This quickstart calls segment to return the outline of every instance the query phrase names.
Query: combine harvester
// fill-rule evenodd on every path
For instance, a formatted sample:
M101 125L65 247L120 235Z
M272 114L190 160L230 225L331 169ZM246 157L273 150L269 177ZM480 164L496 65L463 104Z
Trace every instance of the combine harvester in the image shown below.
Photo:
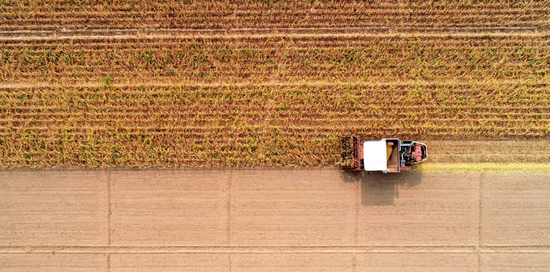
M409 140L402 141L395 138L386 138L379 141L367 141L361 142L359 136L347 136L342 138L342 169L346 171L356 172L365 171L380 171L384 173L398 173L402 170L409 170L409 167L415 164L423 162L427 159L427 148L425 144Z

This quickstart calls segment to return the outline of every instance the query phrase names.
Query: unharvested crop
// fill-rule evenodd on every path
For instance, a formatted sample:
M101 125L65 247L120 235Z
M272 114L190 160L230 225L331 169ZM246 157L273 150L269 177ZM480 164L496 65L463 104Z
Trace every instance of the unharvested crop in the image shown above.
M437 34L417 35L392 35L344 34L314 35L284 35L183 37L107 38L40 39L36 40L16 39L0 40L0 78L3 82L32 84L46 82L60 84L96 83L109 76L114 83L170 82L199 84L210 83L276 83L310 81L336 82L459 81L515 80L547 80L550 75L550 41L547 34L488 35L483 34L465 35L441 35Z
M549 2L448 1L416 4L412 2L332 3L317 1L313 4L273 2L252 4L231 1L191 2L191 7L173 2L133 1L131 5L118 2L108 5L91 2L50 1L48 7L41 1L4 1L0 6L0 14L6 15L0 25L10 37L0 38L0 166L225 166L336 165L339 159L339 137L348 134L374 139L388 136L421 140L480 140L549 139L550 116L548 84L550 77L550 39L546 29ZM141 28L153 27L155 31L111 33L63 32L44 37L28 32L31 37L20 37L8 30ZM469 162L464 154L454 154L443 144L438 153L455 162ZM463 27L505 27L490 33L469 32ZM205 32L163 32L159 28L209 29ZM373 29L349 29L349 27L391 27L393 32L378 33ZM429 32L439 27L459 27L461 32ZM513 26L534 28L511 33L504 28ZM548 156L531 154L528 161L543 161ZM239 32L233 28L255 28ZM41 27L50 22L51 28Z
M197 86L175 85L68 87L32 87L2 88L0 92L0 152L2 156L0 163L4 166L68 165L91 166L208 166L333 165L339 160L339 136L346 134L357 134L365 138L375 139L389 135L405 138L440 139L471 139L546 138L550 130L550 95L545 84L489 84L485 83L441 84L357 84L284 85L270 86L246 85Z
M38 0L9 0L0 2L0 26L1 30L76 30L80 31L88 29L200 29L217 30L259 28L348 28L352 27L375 28L385 27L417 30L450 27L477 28L540 27L549 22L550 6L547 0L529 1L468 1L464 0L454 1L227 1L156 1L148 0L126 1L74 1L56 0L52 1Z

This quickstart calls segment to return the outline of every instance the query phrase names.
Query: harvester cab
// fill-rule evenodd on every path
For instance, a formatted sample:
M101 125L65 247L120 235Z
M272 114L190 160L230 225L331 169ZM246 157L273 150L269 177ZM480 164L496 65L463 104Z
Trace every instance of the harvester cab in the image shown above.
M423 162L427 159L427 148L425 144L409 140L400 140L396 138L387 138L377 141L366 141L362 142L358 136L347 136L342 138L342 161L341 166L343 170L352 172L369 171L380 171L384 173L398 173L402 170L408 170L410 166Z

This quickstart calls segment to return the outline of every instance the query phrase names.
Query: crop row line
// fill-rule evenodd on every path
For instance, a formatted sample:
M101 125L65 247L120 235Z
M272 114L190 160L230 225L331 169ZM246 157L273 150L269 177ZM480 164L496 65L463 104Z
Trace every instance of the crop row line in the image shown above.
M325 118L335 120L342 118L353 120L374 117L386 116L387 121L397 118L413 118L441 116L448 118L492 118L513 119L517 115L529 120L547 119L550 109L542 107L530 110L487 109L475 110L458 108L442 107L431 109L425 109L420 106L416 107L417 111L411 107L397 107L399 110L388 110L367 108L361 109L350 109L346 108L329 110L325 109L295 110L265 109L251 110L256 112L235 111L231 110L221 111L184 111L172 110L166 111L153 108L141 111L115 112L76 111L72 109L62 112L26 112L8 111L0 112L0 118L8 120L33 120L46 118L50 120L57 118L82 118L86 119L101 118L109 118L113 120L149 120L171 118L198 120L240 119L244 118L248 120L252 119L257 120L269 118L278 120L291 119ZM403 109L409 109L411 113L403 113Z
M537 39L521 40L517 37L496 40L486 39L454 39L446 37L439 37L432 39L417 40L406 38L384 38L367 40L362 37L358 39L334 40L323 38L317 39L295 39L291 40L259 39L242 41L217 39L208 40L202 39L175 39L163 40L135 39L130 42L116 41L95 41L85 42L81 40L77 42L61 43L51 40L46 42L38 41L17 41L5 40L1 41L4 52L12 54L31 54L35 56L40 53L47 53L54 54L69 53L76 57L88 53L121 55L142 50L163 50L175 54L185 51L190 51L196 54L209 54L222 52L227 53L247 53L246 48L257 57L271 55L285 49L292 49L296 51L305 51L312 54L318 54L322 52L349 51L364 52L375 54L372 50L376 48L382 48L396 54L410 51L417 47L416 52L423 49L427 51L440 51L453 50L486 52L490 50L503 51L510 49L527 48L539 48L550 44L550 42ZM110 52L115 49L118 52Z
M218 37L232 39L255 38L271 38L284 37L293 38L314 36L318 38L325 37L450 37L506 37L511 35L507 31L518 31L513 36L531 37L536 36L544 37L545 34L537 32L550 28L549 26L544 25L540 27L489 27L451 28L408 28L398 27L394 29L388 27L364 28L285 28L263 29L243 29L217 30L209 29L205 30L187 29L146 29L88 30L80 30L73 32L66 30L62 32L58 30L26 30L0 31L0 40L74 40L103 39L129 39L142 38L144 34L150 39L160 39L174 38L174 34L179 38L194 38L208 34ZM30 35L30 37L20 36L12 36L21 34ZM373 31L386 33L367 33ZM433 31L442 33L428 33Z
M279 67L261 67L262 70L255 70L260 64L248 63L243 67L237 67L229 62L214 66L204 66L198 69L187 67L175 66L178 76L172 75L160 64L155 67L134 67L130 70L118 70L113 68L124 69L128 67L126 63L115 66L104 65L96 66L92 64L64 66L56 65L22 68L15 71L5 73L1 80L7 80L11 78L22 79L34 79L48 77L64 78L77 80L85 78L99 80L104 77L110 76L112 78L118 77L119 79L153 77L159 80L173 81L182 80L182 78L193 78L197 79L207 77L205 81L220 82L211 76L222 74L234 80L249 82L263 81L260 77L271 79L276 78L283 80L295 79L302 77L315 79L321 78L320 74L324 73L333 78L339 78L349 75L359 78L369 74L371 78L380 78L387 73L391 76L404 75L410 78L415 78L414 69L420 73L424 70L426 74L423 78L452 78L449 68L455 72L454 77L480 80L489 76L507 78L521 79L518 75L529 75L542 77L550 73L550 68L540 66L527 69L520 67L527 62L507 63L495 68L488 65L480 65L455 63L433 67L426 67L421 64L415 65L410 63L404 64L366 64L370 66L362 68L357 65L343 65L335 67L327 63L306 65L298 63L286 63ZM63 72L71 68L80 69L88 69L91 71L73 72ZM229 71L223 68L234 66L235 71Z
M160 47L170 49L177 46L187 50L193 49L204 50L226 50L228 45L233 45L236 49L245 48L252 48L251 44L260 44L256 50L264 50L267 44L271 44L275 50L284 42L297 48L301 45L315 45L323 48L327 46L336 47L348 47L352 45L360 45L364 47L375 45L383 45L385 49L399 48L399 46L423 45L428 49L441 45L447 46L464 44L463 50L473 46L483 46L489 48L493 46L516 46L520 43L524 46L541 45L549 45L550 41L545 38L549 35L538 34L528 35L514 34L495 36L489 34L479 36L457 35L406 36L398 35L364 35L347 36L343 40L337 35L332 36L304 35L298 37L286 36L276 36L235 38L216 36L192 37L177 36L155 37L142 36L129 39L120 39L116 37L106 38L73 39L60 45L58 40L53 39L39 40L16 40L6 39L0 40L5 48L24 48L32 46L54 46L61 49L74 47L76 49L87 48L99 50L106 46L118 49L153 49ZM533 39L521 39L525 37Z
M436 103L422 102L421 105L404 105L398 102L391 103L387 102L374 105L367 100L365 105L361 105L360 100L356 102L342 101L342 105L324 104L319 102L315 105L286 105L284 101L269 103L274 106L261 106L255 107L251 106L246 109L255 110L274 110L282 112L288 111L293 113L293 111L307 113L310 111L321 112L327 112L338 111L345 109L349 111L380 110L388 111L392 113L400 111L398 109L392 110L390 106L403 106L412 110L422 110L422 112L432 110L438 110L444 108L455 109L459 108L463 110L519 110L521 111L526 109L535 110L542 110L549 109L548 104L543 102L538 105L525 105L517 106L517 104L522 104L520 101L511 103L507 106L493 105L479 101L479 105L471 105L471 102L465 102L462 104L451 103L447 104L444 102ZM128 113L132 114L143 111L146 113L154 109L157 110L162 109L170 111L179 112L179 110L199 113L208 109L209 112L217 113L218 112L228 112L242 108L240 105L225 105L225 110L216 109L210 110L211 106L204 103L200 106L194 106L181 104L177 107L165 109L154 104L150 104L130 106L123 106L119 105L93 107L73 105L67 103L64 108L56 107L56 109L72 112L76 114L75 110L84 110L90 109L91 113L98 110L106 110L105 114L119 114L116 112L111 112L111 110L116 110L120 111L121 106ZM7 112L11 111L16 115L18 108L4 106L0 108ZM48 106L35 109L43 111L53 109ZM149 112L149 114L159 114L168 112ZM26 106L22 104L23 110L30 111L26 109ZM376 108L371 107L376 105ZM293 102L289 100L286 102Z
M317 54L321 52L332 52L344 50L377 54L371 51L376 48L382 48L396 54L411 51L411 46L422 47L416 50L435 51L455 50L468 51L476 50L480 53L497 50L493 52L512 50L518 49L520 45L525 48L539 48L550 44L550 42L536 39L521 40L514 36L509 39L490 40L484 39L455 39L443 37L428 39L417 40L406 38L386 38L366 40L361 37L360 39L335 40L323 39L295 39L287 41L277 40L257 39L253 41L245 41L214 39L210 40L182 39L159 40L155 41L138 39L125 43L117 41L110 42L104 41L95 41L85 42L81 40L74 42L60 44L54 40L45 42L39 41L17 41L5 40L1 41L4 52L12 54L32 54L47 53L52 54L69 53L75 56L92 53L101 54L112 54L121 55L142 50L163 50L175 54L184 51L193 51L193 45L202 54L207 53L212 54L223 50L228 53L235 49L238 53L247 53L241 50L253 50L256 56L268 56L278 52L282 49L292 49L296 51L305 51L312 54ZM281 42L285 43L281 49ZM110 52L115 49L118 52Z
M368 100L363 103L357 102L343 101L339 104L324 104L319 102L309 105L294 105L291 101L263 104L257 106L227 105L213 105L206 103L184 105L186 104L161 106L153 104L148 104L122 107L118 105L108 106L79 106L75 104L68 104L57 107L26 109L23 104L21 108L5 107L0 107L4 114L38 114L42 115L53 114L100 114L123 115L127 114L136 115L183 114L202 114L207 113L218 114L229 113L233 114L248 113L259 111L263 113L276 112L283 114L297 113L304 114L337 113L342 111L349 113L365 112L363 113L381 112L394 114L401 112L406 108L417 113L424 113L442 110L448 111L453 110L467 110L471 113L477 113L494 112L503 114L516 111L523 113L527 109L537 111L549 109L548 103L542 103L531 105L524 105L520 101L503 106L498 104L494 105L487 103L480 102L473 106L471 102L458 103L452 102L447 104L447 102L433 103L418 101L414 104L398 103L384 103L372 104ZM257 101L249 103L262 103L262 101Z
M480 123L497 122L504 123L515 122L519 122L523 123L529 121L537 120L537 124L540 125L550 122L550 119L546 119L542 118L538 119L516 118L506 117L507 114L502 114L505 118L486 117L482 119L457 116L450 116L447 118L437 118L430 114L421 114L412 116L408 115L392 115L392 117L380 118L375 118L385 114L374 115L370 114L361 118L325 118L309 117L305 115L286 117L266 118L262 116L259 118L243 120L246 121L264 121L268 123L282 123L290 121L294 123L332 123L337 122L341 124L363 122L393 122L397 121L401 122L411 120L417 120L421 117L430 116L429 122L476 122ZM105 117L114 117L110 114L103 114L103 118L98 118L98 114L94 114L94 118L88 117L80 120L76 119L69 120L65 119L51 119L47 120L41 119L31 119L25 118L24 121L28 123L85 123L132 122L136 123L145 122L149 122L159 124L169 124L173 126L188 123L192 123L208 121L216 121L216 119L212 120L188 119L180 119L176 117L190 117L194 115L182 115L175 117L168 114L160 114L163 120L157 120L158 116L150 116L150 119L116 119L106 120ZM0 118L0 123L7 123L19 120L12 117L10 118ZM228 117L220 117L220 119L231 119L232 115ZM518 116L524 116L521 114L514 114ZM70 116L75 118L78 116Z
M387 115L384 120L415 120L426 117L440 116L439 119L452 120L520 120L529 121L538 120L542 122L550 119L550 111L542 113L522 112L510 112L498 113L484 112L480 113L462 112L452 112L448 113L446 118L441 118L441 116L445 116L444 112L418 112L413 115L402 113L402 111L385 111L376 114L368 111L354 113L352 118L349 117L350 113L344 113L324 111L312 113L276 113L275 117L273 113L256 113L225 111L211 112L173 112L151 114L146 112L124 113L41 113L20 113L0 114L0 122L68 122L70 117L72 122L97 122L101 121L105 122L106 118L113 122L131 121L138 122L152 121L159 122L195 122L212 121L240 118L247 118L242 121L285 121L294 119L298 119L303 121L312 120L320 122L356 122Z
M0 97L5 101L19 101L24 97L26 102L46 100L53 98L85 101L101 99L105 100L146 102L167 100L166 102L177 100L198 99L209 101L219 99L228 100L236 102L242 101L247 102L254 100L270 98L291 98L295 100L326 96L337 98L356 96L367 99L373 95L380 95L396 97L402 97L415 94L419 96L426 95L452 98L456 95L468 95L469 98L493 95L493 99L510 98L509 95L519 95L523 99L536 99L549 97L547 90L549 84L545 82L521 85L515 84L502 84L488 82L484 84L458 84L448 85L413 83L408 84L390 83L385 84L382 82L370 84L366 82L362 83L336 84L308 84L286 84L281 82L275 85L255 84L243 84L210 86L192 85L167 85L163 86L151 85L143 85L135 86L131 85L107 86L96 84L89 86L45 85L0 87ZM419 93L420 89L424 93Z
M387 8L395 9L398 8L415 8L433 10L458 10L474 8L475 9L497 9L501 8L505 9L542 7L546 7L546 1L532 1L528 2L514 1L500 1L496 0L480 1L454 1L420 2L408 1L398 2L387 0L383 0L374 2L348 1L337 2L331 1L308 2L298 1L294 2L286 1L259 2L242 0L226 1L201 1L190 3L183 3L175 1L160 1L136 0L130 3L126 2L113 2L108 5L101 2L88 1L77 4L59 0L45 0L23 1L10 1L20 4L11 6L3 6L0 10L5 11L13 10L22 11L40 10L65 12L66 11L98 10L101 11L128 11L145 9L149 12L169 10L173 9L186 10L190 9L205 10L228 10L233 11L235 8L240 9L257 11L282 10L294 11L303 9L306 10L317 9L338 10L345 8L344 10L353 10Z
M227 26L235 27L241 25L250 26L250 28L230 28L231 32L304 32L314 28L317 32L332 31L336 28L340 31L385 31L398 31L402 32L417 31L425 31L429 32L438 31L468 32L489 31L532 31L543 30L547 22L544 14L530 14L519 20L517 14L502 15L484 14L465 14L455 18L443 18L448 15L443 14L408 17L397 20L393 18L407 12L388 12L364 16L341 15L337 17L320 14L310 14L307 20L307 24L300 22L293 22L289 24L287 20L295 20L295 16L282 16L278 18L267 18L261 21L253 16L242 16L238 19L248 22L244 24L235 23L235 18L228 18L214 17L215 22L205 24L196 18L189 18L175 17L176 22L172 23L166 19L144 18L96 17L88 16L84 18L51 18L23 17L19 15L5 15L8 22L1 24L3 31L1 35L28 34L38 30L42 34L50 32L54 33L77 34L95 34L99 32L87 32L79 29L86 28L91 30L96 29L108 29L112 26L113 32L101 31L105 33L123 33L124 26L135 27L130 30L137 29L139 33L150 33L154 26L167 27L173 25L187 27L183 29L162 28L164 33L175 32L179 33L208 32L228 32ZM501 20L513 22L507 26L495 20L496 15ZM394 21L393 26L386 21ZM141 25L145 28L134 28ZM297 26L289 29L289 26Z
M74 92L75 88L87 89L94 88L98 89L87 91L83 90L83 93L95 93L103 88L101 92L107 94L111 93L116 94L120 93L118 90L136 89L138 91L153 91L159 88L165 88L176 91L180 88L187 91L191 90L204 92L208 89L221 88L225 88L228 90L238 89L247 90L258 92L254 88L268 87L272 87L276 90L280 90L280 87L291 87L314 88L322 89L325 87L335 87L348 89L352 88L377 87L429 87L433 88L442 87L454 87L458 88L465 87L486 86L494 88L494 86L504 86L512 88L545 88L550 86L550 82L520 79L493 80L488 79L479 81L461 81L453 80L436 82L423 80L398 80L390 82L368 81L311 81L289 82L272 81L255 83L229 82L210 83L198 82L168 83L159 81L155 82L133 83L118 83L114 82L109 84L109 89L104 89L105 85L100 83L63 84L39 83L35 84L0 82L0 91L8 91L12 90L17 91L21 89L36 89L69 90L77 94L81 92ZM151 94L159 93L163 92L158 91ZM131 94L134 92L127 92Z
M429 122L414 124L394 122L394 123L380 119L372 122L378 122L375 127L374 124L361 124L355 123L347 125L337 126L330 124L313 125L307 124L288 124L282 127L276 124L271 124L262 128L258 126L250 125L224 125L202 126L187 126L181 127L154 123L148 127L127 126L127 127L121 126L115 122L109 125L105 124L101 127L65 125L57 127L46 126L44 127L21 127L11 128L7 126L0 128L0 131L12 131L16 130L22 132L26 130L31 131L54 131L71 132L94 131L124 131L128 133L139 133L146 131L149 133L164 133L177 132L202 133L209 134L223 132L239 132L245 134L252 132L259 134L292 134L298 132L304 132L317 133L321 135L328 135L334 132L341 132L347 130L354 129L368 131L374 131L397 130L403 129L408 130L429 130L433 129L451 131L458 129L463 130L477 130L480 128L489 128L493 131L506 130L528 131L535 130L550 131L550 126L537 122L525 127L508 127L496 126L496 123L515 123L526 124L522 121L514 122L507 122L506 120L492 121L472 120L470 124L479 123L475 125L454 125L460 122L446 122L454 120L441 120L437 122ZM385 126L378 126L383 123ZM6 133L6 135L11 135L11 133Z
M386 5L367 6L361 7L357 5L343 5L336 8L330 8L319 7L313 8L309 6L301 8L285 9L281 9L257 8L248 6L244 7L240 5L223 9L218 7L198 9L190 6L184 8L176 5L170 7L166 6L167 10L161 11L155 11L151 14L161 14L165 16L171 16L175 15L192 20L196 17L203 16L223 17L235 15L246 17L255 17L258 15L268 16L285 15L289 15L298 17L326 15L337 16L349 16L358 17L368 15L388 14L391 15L410 15L412 10L416 16L432 16L456 14L463 16L490 15L505 15L523 14L527 15L534 14L544 14L549 9L547 5L533 3L529 5L519 7L515 7L496 5L478 6L474 5L448 9L438 8L432 5L421 7L415 9L404 6ZM11 16L38 18L53 18L62 17L68 19L78 19L81 17L103 17L106 15L122 19L125 17L145 15L141 10L121 9L111 6L106 10L85 9L75 10L58 10L34 8L25 12L21 12L8 6L4 6L0 11L0 13L8 18ZM180 9L176 12L168 8L178 8Z

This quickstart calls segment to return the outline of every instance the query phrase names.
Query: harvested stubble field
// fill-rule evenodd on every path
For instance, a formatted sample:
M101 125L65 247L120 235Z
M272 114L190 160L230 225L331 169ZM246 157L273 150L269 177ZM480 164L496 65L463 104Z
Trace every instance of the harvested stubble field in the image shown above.
M345 134L356 134L369 138L393 136L429 141L431 158L438 162L473 162L474 155L499 144L486 145L473 142L467 147L462 140L524 141L547 140L550 131L548 82L550 78L550 34L547 29L549 1L512 3L457 1L426 3L398 2L354 3L289 3L253 4L230 1L181 4L173 2L134 1L130 4L100 4L83 1L78 5L65 1L13 1L0 4L2 30L0 46L0 166L223 166L336 165L339 159L339 137ZM100 35L79 30L138 29L203 29L207 32L139 32L128 35ZM542 162L550 156L548 144L518 144L539 151L538 155L524 150L523 162ZM485 156L481 162L517 162L498 147L499 156ZM37 30L55 30L52 35L41 36ZM371 29L367 27L390 27L391 31ZM524 28L519 32L507 32L511 27ZM477 27L490 32L470 32ZM215 31L249 29L243 32ZM450 147L444 140L456 141ZM64 29L77 31L69 35Z

